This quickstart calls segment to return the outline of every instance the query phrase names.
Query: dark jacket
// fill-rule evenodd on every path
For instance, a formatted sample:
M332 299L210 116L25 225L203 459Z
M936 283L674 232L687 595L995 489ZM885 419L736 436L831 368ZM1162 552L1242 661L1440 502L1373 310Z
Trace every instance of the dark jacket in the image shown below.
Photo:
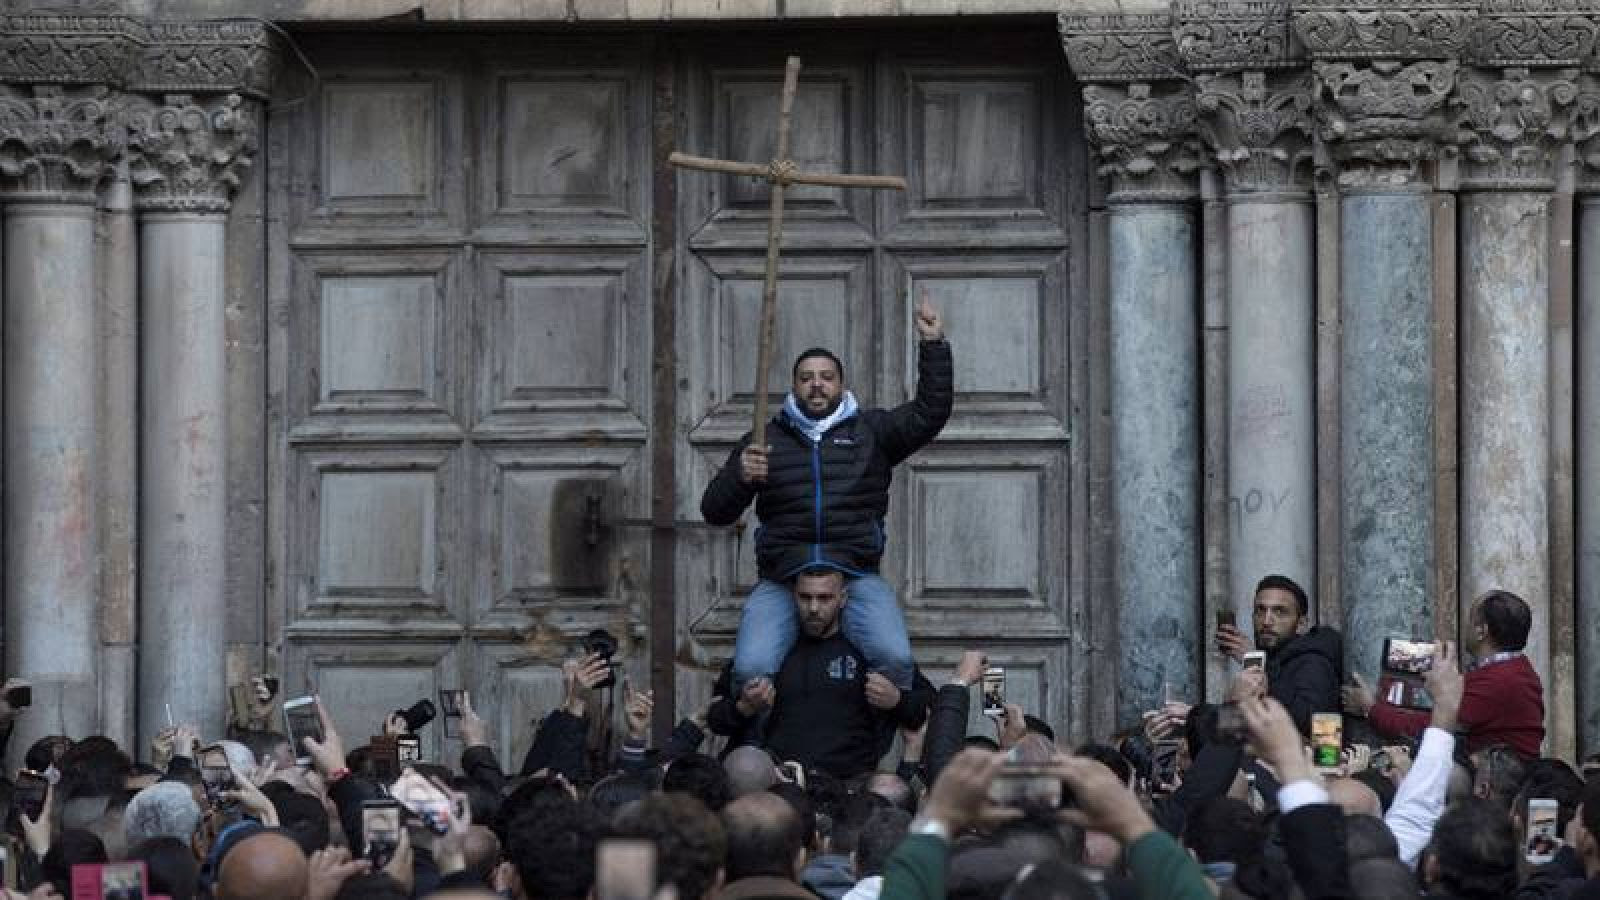
M967 732L972 688L957 684L947 684L939 688L928 718L928 725L923 746L924 781L931 786L945 766L963 748Z
M1278 825L1291 871L1306 900L1338 900L1353 897L1349 881L1343 809L1330 803L1302 806L1278 818Z
M1321 712L1340 712L1342 708L1340 689L1342 678L1342 639L1339 632L1327 626L1316 626L1304 634L1295 637L1268 655L1266 664L1269 694L1284 705L1302 734L1309 736L1312 713Z
M949 417L953 401L952 359L949 344L942 341L918 343L918 381L915 399L892 410L865 409L831 428L816 445L780 413L767 424L764 437L770 448L765 484L751 486L740 481L740 455L751 439L747 434L733 449L724 467L705 489L700 508L705 521L714 525L732 525L754 499L760 526L756 534L756 560L761 577L781 581L812 565L836 568L848 574L876 573L885 541L883 525L893 467L935 438Z
M780 760L794 760L844 780L871 771L889 748L898 727L915 728L922 724L933 696L933 686L917 671L912 689L902 692L896 708L879 711L867 702L864 683L869 670L865 659L840 631L828 638L817 639L802 635L782 663L775 680L776 701L763 726L759 741ZM729 746L757 742L756 718L741 715L731 691L731 669L725 667L713 691L719 698L710 708L708 724L713 732L730 737Z
M1152 817L1161 828L1176 838L1182 838L1188 818L1207 802L1225 795L1234 781L1243 758L1243 751L1239 746L1214 740L1202 747L1184 776L1182 785L1173 793L1152 797Z

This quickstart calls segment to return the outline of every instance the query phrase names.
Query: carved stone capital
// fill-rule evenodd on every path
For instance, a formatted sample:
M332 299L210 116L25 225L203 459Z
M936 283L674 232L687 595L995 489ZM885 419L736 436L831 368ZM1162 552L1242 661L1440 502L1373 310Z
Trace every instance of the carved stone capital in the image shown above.
M1573 103L1570 118L1570 136L1574 144L1577 167L1577 193L1600 193L1600 75L1585 72L1579 75L1577 95Z
M128 79L131 89L147 93L233 93L260 98L268 96L276 61L274 46L267 28L260 21L221 21L151 22L146 27L146 42L140 49Z
M139 209L167 212L225 213L240 182L240 173L252 164L257 143L258 123L252 103L233 93L225 96L197 99L187 95L169 95L160 104L144 101L129 109L129 175L135 189Z
M1591 0L1483 0L1478 18L1473 27L1468 59L1475 64L1492 67L1580 66L1593 55L1600 29L1600 5Z
M138 20L118 15L95 15L67 12L57 14L29 13L0 15L0 82L28 84L84 84L118 86L123 83L142 35Z
M1407 186L1417 181L1420 162L1435 157L1441 143L1454 134L1449 121L1447 103L1456 81L1458 64L1453 61L1424 61L1405 63L1393 60L1374 60L1366 62L1319 62L1314 65L1318 94L1318 136L1331 152L1340 186L1347 188Z
M1165 14L1116 15L1079 15L1062 12L1058 17L1059 30L1069 65L1079 81L1090 83L1105 81L1118 82L1180 80L1186 77L1174 40L1172 16Z
M1111 179L1110 201L1120 203L1143 202L1177 202L1192 199L1198 191L1197 171L1205 165L1197 133L1197 109L1193 89L1186 84L1136 82L1125 85L1091 85L1084 88L1086 126L1101 162L1098 173Z
M1552 190L1555 186L1561 146L1569 137L1570 114L1578 95L1577 68L1532 72L1525 68L1509 68L1499 72L1468 69L1460 74L1455 102L1459 109L1457 143L1461 144L1462 188L1477 190Z
M1303 49L1290 24L1288 0L1175 0L1173 29L1177 51L1188 69L1195 72L1275 69L1299 66L1303 61Z
M111 172L112 164L126 143L114 101L103 86L80 88L57 85L43 85L24 88L0 88L0 181L8 197L17 200L93 203L98 183Z
M1311 57L1318 59L1457 59L1467 47L1473 21L1477 14L1477 3L1457 0L1407 0L1397 3L1379 0L1293 0L1294 29Z
M1253 71L1236 74L1199 76L1197 102L1200 117L1199 130L1224 177L1229 193L1303 192L1311 189L1313 119L1311 113L1313 85L1309 72L1277 74Z

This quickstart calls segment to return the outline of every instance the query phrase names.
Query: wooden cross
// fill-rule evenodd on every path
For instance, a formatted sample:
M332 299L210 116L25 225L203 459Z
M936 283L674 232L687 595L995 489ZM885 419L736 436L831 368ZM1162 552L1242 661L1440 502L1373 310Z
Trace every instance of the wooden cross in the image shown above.
M790 184L820 185L849 188L906 189L906 181L900 176L859 175L800 172L789 157L792 109L797 89L801 62L798 56L788 56L781 97L776 149L772 160L766 165L701 157L675 152L668 159L671 165L706 171L763 178L771 184L767 251L755 388L752 441L764 443L764 425L767 417L768 375L774 350L777 284L786 190Z

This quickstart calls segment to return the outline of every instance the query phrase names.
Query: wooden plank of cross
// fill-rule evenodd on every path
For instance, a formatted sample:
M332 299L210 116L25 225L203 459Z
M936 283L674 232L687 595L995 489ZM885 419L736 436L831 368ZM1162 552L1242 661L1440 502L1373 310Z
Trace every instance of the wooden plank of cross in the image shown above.
M707 158L675 152L669 156L669 163L676 166L711 172L763 178L771 184L767 250L758 347L752 434L752 442L761 442L767 417L768 375L774 351L777 287L786 189L793 184L829 186L845 188L906 189L906 180L896 176L801 172L789 155L792 112L801 65L800 57L788 56L781 96L776 147L773 160L765 164Z

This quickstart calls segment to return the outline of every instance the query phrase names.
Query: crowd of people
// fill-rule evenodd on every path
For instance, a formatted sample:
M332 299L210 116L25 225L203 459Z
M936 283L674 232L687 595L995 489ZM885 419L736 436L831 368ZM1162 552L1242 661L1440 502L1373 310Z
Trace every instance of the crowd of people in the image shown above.
M1526 603L1504 591L1481 597L1470 615L1472 663L1464 674L1453 643L1441 642L1410 688L1428 699L1424 710L1396 689L1405 676L1386 677L1374 690L1341 675L1338 633L1309 627L1303 593L1287 578L1262 580L1250 635L1225 624L1216 631L1216 651L1241 659L1223 703L1189 705L1175 698L1116 735L1060 737L1049 723L1011 703L993 718L993 733L969 734L969 714L988 666L982 651L965 652L951 680L936 687L917 671L907 691L870 669L842 637L843 579L829 570L799 575L790 592L801 628L775 678L736 683L730 667L710 707L678 723L663 746L650 744L651 695L604 686L615 674L601 654L580 655L565 666L566 701L541 719L516 774L507 773L470 698L460 698L460 758L396 763L393 751L410 726L402 713L376 717L384 736L352 748L318 702L315 733L293 741L287 729L236 728L214 743L187 726L162 731L143 754L101 737L46 737L25 750L25 772L0 782L0 811L8 824L7 897L334 898L513 898L517 900L812 900L1042 900L1046 898L1600 898L1600 776L1541 755L1539 682L1520 653L1530 623ZM1324 758L1318 722L1342 706L1348 739ZM614 739L590 724L610 711L600 692L620 690L622 730ZM31 807L25 781L48 785ZM0 703L0 720L28 714Z

